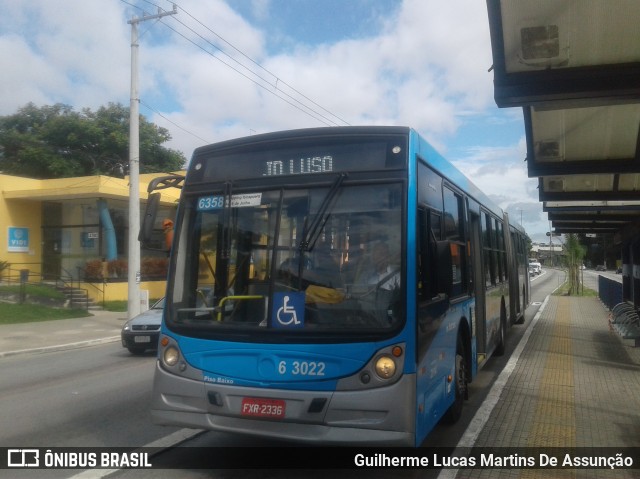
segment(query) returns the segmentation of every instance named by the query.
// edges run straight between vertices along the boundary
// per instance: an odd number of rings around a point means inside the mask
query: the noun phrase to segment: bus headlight
[[[395,362],[391,357],[387,356],[382,356],[376,360],[375,366],[375,370],[378,376],[383,379],[388,379],[394,376],[396,370],[396,366]]]
[[[179,351],[174,346],[169,346],[164,350],[163,355],[163,360],[166,366],[172,367],[176,365],[180,357]]]

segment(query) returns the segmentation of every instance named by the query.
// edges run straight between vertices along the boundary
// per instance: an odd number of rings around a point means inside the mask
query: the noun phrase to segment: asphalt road
[[[470,388],[470,398],[466,403],[461,420],[454,425],[438,425],[421,447],[455,447],[464,435],[471,421],[489,393],[493,384],[506,364],[516,346],[546,297],[564,282],[564,272],[544,269],[542,274],[532,279],[532,291],[531,304],[526,313],[525,323],[511,328],[507,338],[507,350],[505,356],[492,358],[479,373]],[[181,478],[198,479],[202,478],[233,479],[247,478],[252,479],[275,479],[312,478],[325,479],[329,473],[332,479],[360,477],[365,478],[389,478],[389,470],[344,471],[334,470],[255,470],[251,469],[235,470],[190,470],[186,469],[178,471]],[[211,432],[205,432],[182,444],[180,448],[169,449],[162,454],[162,460],[172,464],[185,463],[206,453],[207,448],[218,447],[272,446],[277,447],[294,445],[283,442],[261,440]],[[176,470],[155,470],[145,470],[117,471],[108,478],[133,478],[174,479]],[[402,470],[393,472],[394,478],[418,478],[422,479],[437,478],[439,470]],[[198,448],[194,453],[187,448]],[[216,467],[213,460],[210,467]],[[247,457],[247,461],[251,461],[251,457]]]
[[[116,342],[79,349],[2,358],[3,373],[0,377],[0,445],[8,447],[136,447],[152,445],[164,440],[168,444],[186,430],[156,426],[151,423],[148,407],[151,395],[155,355],[151,353],[140,357],[131,355]],[[437,426],[422,447],[455,446],[463,435],[469,423],[482,404],[513,350],[546,296],[562,283],[564,273],[552,270],[546,270],[532,280],[532,302],[526,313],[525,324],[512,326],[507,338],[507,353],[502,357],[491,358],[472,385],[462,418],[455,426]],[[12,471],[11,477],[82,478],[114,477],[123,478],[188,478],[215,477],[220,479],[249,478],[326,477],[328,471],[224,470],[155,470],[96,470],[86,472],[67,470]],[[201,455],[210,447],[294,446],[285,442],[270,441],[212,432],[204,432],[181,444],[182,448],[169,448],[156,457],[174,464],[186,463],[192,458],[193,448]],[[332,471],[332,477],[356,477],[353,471],[344,472]],[[370,470],[363,477],[385,477]],[[397,477],[414,477],[414,472],[404,471]],[[421,478],[430,476],[422,471]]]
[[[3,372],[0,378],[0,409],[2,416],[0,431],[0,444],[11,447],[15,445],[51,447],[109,446],[142,446],[171,432],[165,428],[151,425],[148,408],[151,392],[155,358],[152,353],[139,357],[130,355],[118,342],[85,348],[39,354],[28,354],[4,358],[1,362]]]

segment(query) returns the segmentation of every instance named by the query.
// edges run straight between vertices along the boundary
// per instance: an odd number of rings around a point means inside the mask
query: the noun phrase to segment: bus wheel
[[[461,336],[458,336],[455,360],[455,376],[454,380],[455,396],[454,401],[445,414],[444,418],[446,422],[452,424],[458,421],[461,418],[464,401],[467,397],[467,370],[464,345]]]

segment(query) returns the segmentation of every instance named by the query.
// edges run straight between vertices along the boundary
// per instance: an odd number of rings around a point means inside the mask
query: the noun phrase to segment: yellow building
[[[128,178],[123,179],[106,176],[98,176],[40,180],[0,174],[0,230],[4,237],[0,243],[0,262],[5,261],[11,265],[4,273],[5,278],[18,276],[21,270],[29,270],[29,281],[63,281],[86,290],[94,300],[127,300],[126,266],[128,254],[128,215],[129,187]],[[163,296],[165,285],[163,274],[167,255],[162,252],[143,250],[141,254],[142,274],[141,289],[149,290],[149,297],[154,298]],[[161,191],[162,195],[154,239],[160,249],[164,245],[162,223],[165,218],[173,219],[180,190],[170,188]],[[148,182],[162,174],[141,174],[140,179],[141,212],[145,208]]]

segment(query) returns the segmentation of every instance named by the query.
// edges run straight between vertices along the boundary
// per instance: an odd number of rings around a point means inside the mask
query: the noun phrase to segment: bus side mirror
[[[159,193],[151,193],[148,197],[144,216],[142,222],[141,228],[138,239],[143,246],[147,246],[151,241],[153,229],[157,215],[161,194]]]
[[[436,241],[437,287],[438,292],[446,294],[447,296],[451,296],[453,283],[453,266],[450,242],[445,240],[445,241]]]

